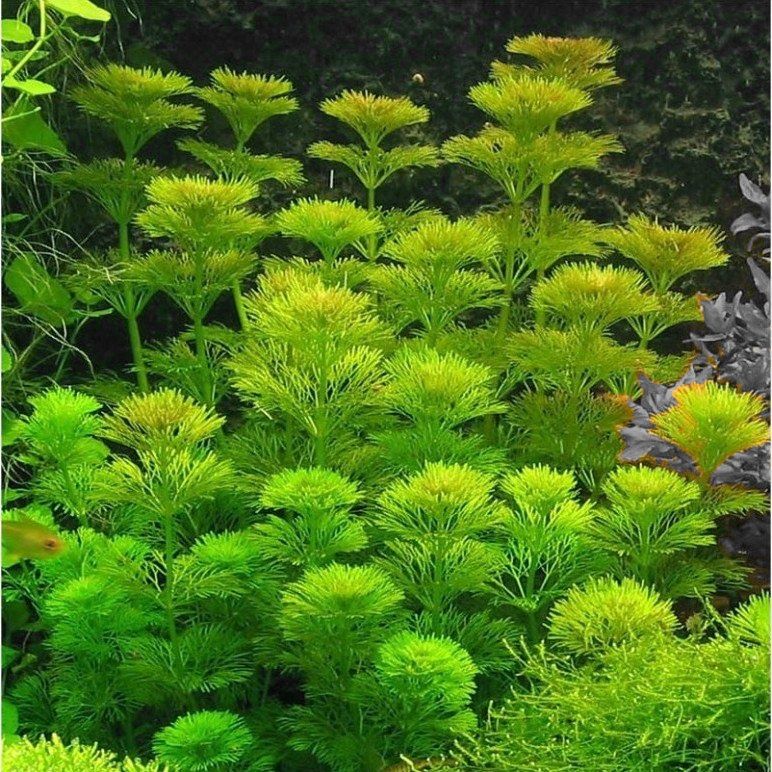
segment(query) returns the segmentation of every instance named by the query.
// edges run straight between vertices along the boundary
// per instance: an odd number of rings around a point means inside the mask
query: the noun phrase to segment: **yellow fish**
[[[49,559],[57,556],[65,549],[65,543],[60,536],[45,526],[28,518],[18,520],[4,520],[0,525],[2,532],[3,561],[4,565],[11,565],[22,559]]]

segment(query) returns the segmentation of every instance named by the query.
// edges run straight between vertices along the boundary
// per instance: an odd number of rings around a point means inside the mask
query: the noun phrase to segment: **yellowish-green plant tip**
[[[611,65],[617,53],[617,49],[610,41],[594,37],[576,38],[550,37],[539,34],[532,34],[527,36],[517,36],[508,41],[505,49],[510,53],[531,57],[537,61],[537,72],[548,77],[562,79],[571,85],[583,89],[593,89],[622,83]],[[495,62],[493,66],[493,75],[498,78],[511,76],[513,66]]]
[[[770,441],[770,430],[768,424],[760,417],[765,409],[764,401],[760,396],[747,392],[741,392],[730,386],[709,382],[685,384],[677,388],[673,394],[676,405],[652,417],[653,433],[682,449],[696,462],[702,481],[707,482],[718,467],[731,456]]]
[[[127,155],[132,157],[154,135],[167,128],[196,128],[203,120],[203,112],[197,107],[169,102],[170,97],[188,93],[192,90],[190,79],[175,72],[165,73],[148,68],[138,69],[108,63],[86,70],[87,84],[76,87],[71,92],[73,100],[87,113],[103,120],[112,127],[122,144]]]
[[[379,506],[387,514],[379,519],[382,526],[389,523],[392,531],[402,531],[401,535],[410,538],[411,527],[415,536],[415,527],[420,531],[441,531],[461,529],[470,532],[488,529],[503,518],[506,508],[493,502],[490,497],[496,484],[493,476],[462,464],[449,464],[439,462],[426,464],[421,472],[414,474],[406,480],[395,483],[379,497]],[[488,518],[480,517],[484,511],[488,513]],[[422,525],[415,525],[416,517]]]
[[[180,447],[186,447],[208,438],[222,426],[224,419],[214,414],[213,410],[196,403],[193,399],[174,389],[162,389],[148,394],[133,395],[120,402],[111,415],[104,419],[103,436],[115,442],[137,448],[152,448],[157,445],[170,444]]]
[[[299,108],[296,98],[287,95],[293,90],[292,83],[282,77],[243,73],[238,74],[226,67],[213,70],[211,76],[212,86],[196,89],[196,94],[203,100],[214,106],[222,113],[232,128],[239,149],[243,148],[254,132],[261,124],[273,116],[291,113]]]
[[[254,155],[242,150],[225,149],[213,144],[189,138],[177,142],[177,146],[182,150],[189,153],[206,165],[217,175],[228,180],[244,179],[256,185],[265,181],[272,180],[285,187],[297,186],[305,182],[301,163],[295,160],[278,156]]]
[[[352,128],[362,139],[368,147],[377,147],[387,135],[401,128],[419,123],[426,123],[429,119],[429,109],[417,105],[405,97],[395,97],[376,96],[366,91],[362,92],[346,90],[337,97],[323,101],[320,106],[322,112],[336,118]]]
[[[646,274],[654,288],[659,292],[665,292],[680,278],[694,271],[705,270],[725,265],[730,257],[721,247],[723,237],[717,227],[695,227],[684,229],[674,226],[664,226],[644,215],[634,215],[629,218],[627,226],[608,231],[606,235],[607,242],[628,258],[635,262]]]
[[[261,505],[267,508],[287,510],[301,514],[322,511],[328,512],[340,508],[346,509],[352,507],[361,500],[362,496],[356,483],[331,470],[318,468],[285,470],[270,477],[261,491],[260,500]]]
[[[549,638],[558,645],[574,654],[597,654],[610,647],[642,637],[673,634],[678,622],[669,602],[660,598],[657,593],[633,580],[626,578],[619,582],[610,578],[592,579],[581,587],[572,587],[565,598],[555,604],[549,618]]]
[[[289,585],[283,595],[280,622],[285,635],[290,641],[316,637],[320,633],[355,619],[359,625],[367,622],[377,625],[388,621],[387,613],[394,611],[403,599],[403,593],[394,586],[386,573],[374,566],[350,566],[338,564],[332,564],[326,567],[308,571],[300,581]]]
[[[654,508],[670,508],[685,509],[699,501],[703,493],[698,484],[664,468],[634,467],[623,466],[612,471],[604,482],[603,491],[609,501],[621,507],[635,507],[645,511]]]
[[[275,220],[277,226],[283,235],[308,241],[318,248],[326,261],[330,262],[335,259],[346,246],[353,246],[360,251],[364,251],[363,240],[380,232],[381,226],[375,215],[361,208],[349,200],[331,201],[304,198],[297,200],[276,215]]]
[[[265,287],[245,300],[249,317],[256,330],[269,337],[303,348],[304,343],[311,345],[318,335],[329,347],[341,346],[348,348],[360,345],[384,345],[388,337],[387,330],[373,313],[371,300],[363,294],[355,293],[344,287],[327,287],[318,277],[300,274],[288,276],[281,291],[267,293]],[[311,354],[320,353],[311,346]],[[276,287],[274,282],[267,286]]]
[[[151,204],[136,216],[135,222],[152,237],[171,237],[180,245],[193,251],[211,248],[223,249],[223,245],[237,241],[255,244],[271,232],[272,228],[262,216],[248,211],[242,206],[258,195],[255,183],[243,178],[230,181],[213,179],[196,175],[183,177],[157,177],[147,186],[146,194]]]
[[[403,234],[384,247],[384,254],[411,266],[430,265],[450,267],[456,269],[465,267],[475,262],[485,264],[493,259],[501,247],[494,234],[480,224],[470,220],[459,220],[455,222],[437,219],[421,224],[416,229]]]
[[[55,732],[48,740],[42,736],[35,743],[26,737],[11,742],[4,740],[2,748],[3,765],[6,769],[21,772],[52,772],[56,770],[71,772],[172,772],[162,761],[144,763],[129,758],[121,759],[113,752],[101,749],[96,745],[83,745],[77,739],[66,745]]]
[[[190,175],[183,177],[162,177],[154,180],[147,186],[147,196],[152,203],[172,207],[196,209],[205,209],[210,212],[217,208],[230,209],[243,205],[255,197],[258,191],[257,186],[247,179],[240,179],[225,181],[207,178],[199,175]]]
[[[255,74],[245,72],[237,73],[227,67],[222,67],[214,70],[211,74],[211,78],[213,86],[239,97],[255,101],[270,99],[290,93],[293,89],[292,83],[282,76]]]
[[[394,635],[379,648],[375,666],[382,678],[387,681],[394,693],[405,695],[420,689],[420,694],[410,695],[419,698],[426,698],[443,703],[445,708],[457,709],[466,704],[474,691],[474,678],[479,671],[469,655],[458,643],[448,638],[432,636],[423,637],[409,631],[404,631]]]
[[[490,116],[516,137],[532,137],[556,123],[559,119],[589,106],[593,101],[588,94],[561,81],[537,76],[530,73],[522,73],[500,82],[483,82],[471,88],[469,94],[471,101],[481,110]]]
[[[540,282],[534,287],[531,297],[531,305],[537,311],[566,324],[599,329],[604,329],[620,320],[658,311],[659,304],[654,296],[647,292],[643,275],[636,270],[614,266],[601,266],[594,263],[576,263],[559,266],[547,279]]]
[[[507,473],[502,479],[500,485],[502,491],[511,496],[519,506],[529,508],[539,515],[546,516],[562,503],[577,500],[576,480],[572,471],[558,471],[547,466],[538,464],[524,467],[516,472]]]
[[[768,592],[751,598],[730,615],[727,619],[727,630],[730,637],[752,645],[757,645],[768,649],[770,645],[770,619],[772,612],[770,605],[770,597]]]
[[[389,379],[378,398],[388,409],[405,416],[416,422],[437,422],[443,425],[454,426],[485,415],[505,412],[506,406],[495,399],[494,374],[489,368],[469,361],[454,353],[440,353],[432,348],[415,351],[407,350],[389,361],[387,368]]]

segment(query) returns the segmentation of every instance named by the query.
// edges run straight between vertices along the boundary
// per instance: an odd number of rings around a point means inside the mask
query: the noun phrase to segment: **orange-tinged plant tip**
[[[655,434],[684,450],[693,458],[704,477],[708,478],[722,463],[735,454],[763,444],[769,440],[770,428],[760,416],[764,409],[764,402],[761,397],[747,392],[741,392],[729,386],[709,382],[702,384],[696,383],[680,385],[673,393],[676,404],[668,410],[652,417]]]

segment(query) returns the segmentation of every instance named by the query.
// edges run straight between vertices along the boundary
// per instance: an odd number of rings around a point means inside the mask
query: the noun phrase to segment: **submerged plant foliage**
[[[769,597],[748,595],[748,569],[719,550],[724,520],[763,510],[765,489],[752,475],[768,443],[768,307],[681,293],[699,273],[728,263],[717,228],[682,229],[632,214],[624,226],[595,222],[554,200],[558,179],[602,168],[605,155],[622,151],[615,136],[570,128],[575,115],[592,107],[598,89],[619,84],[611,41],[532,34],[508,41],[509,62],[494,62],[489,78],[468,91],[485,124],[434,147],[426,130],[430,110],[406,97],[346,89],[319,106],[352,140],[314,142],[306,153],[331,174],[327,193],[307,192],[301,160],[254,152],[265,124],[289,126],[300,106],[286,77],[216,68],[202,87],[178,73],[108,64],[89,68],[69,96],[115,134],[121,157],[67,162],[46,182],[85,195],[110,228],[95,230],[94,247],[55,283],[34,255],[17,255],[5,276],[14,312],[56,327],[117,313],[126,324],[132,359],[124,374],[90,373],[68,367],[64,353],[44,387],[28,389],[3,417],[8,466],[3,493],[3,743],[8,765],[26,769],[290,772],[396,772],[403,769],[730,770],[761,768],[768,715]],[[477,211],[452,217],[412,200],[384,209],[379,189],[413,175],[416,184],[442,161],[488,177],[497,196]],[[206,110],[225,119],[175,144],[189,156],[186,169],[162,169],[145,157],[162,131],[200,128]],[[663,332],[697,320],[701,307],[709,326],[692,367],[660,340]],[[334,169],[349,170],[362,191],[337,196]],[[88,0],[45,0],[52,13],[83,13]],[[3,36],[25,37],[24,26],[3,23]],[[767,276],[754,264],[755,285],[768,296]],[[163,341],[150,323],[150,308],[168,331]],[[671,373],[677,387],[660,387],[655,380]]]

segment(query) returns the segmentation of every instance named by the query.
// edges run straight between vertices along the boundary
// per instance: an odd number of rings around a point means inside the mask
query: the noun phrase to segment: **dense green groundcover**
[[[719,227],[645,213],[601,216],[576,193],[625,149],[613,132],[589,118],[606,94],[626,89],[615,68],[618,50],[605,38],[516,34],[467,96],[477,115],[465,132],[431,139],[430,111],[418,94],[383,96],[377,82],[330,83],[302,164],[290,141],[311,111],[278,67],[260,75],[217,63],[205,77],[105,62],[81,68],[84,46],[111,14],[87,0],[41,0],[3,22],[6,202],[4,235],[3,746],[8,770],[369,771],[422,769],[556,770],[764,770],[768,768],[770,603],[745,565],[718,548],[727,519],[764,518],[769,481],[757,467],[768,442],[768,308],[736,304],[721,324],[741,341],[733,365],[753,382],[727,376],[721,354],[701,360],[674,343],[719,313],[695,288],[716,268],[743,281]],[[455,177],[471,194],[453,202],[420,195]],[[652,405],[649,379],[678,386]],[[85,122],[65,132],[74,115],[56,105],[73,104]],[[766,276],[754,263],[754,281],[764,294]],[[260,8],[295,10],[302,4],[274,2]],[[214,38],[201,48],[201,61],[218,50]],[[146,15],[160,25],[161,3]]]

